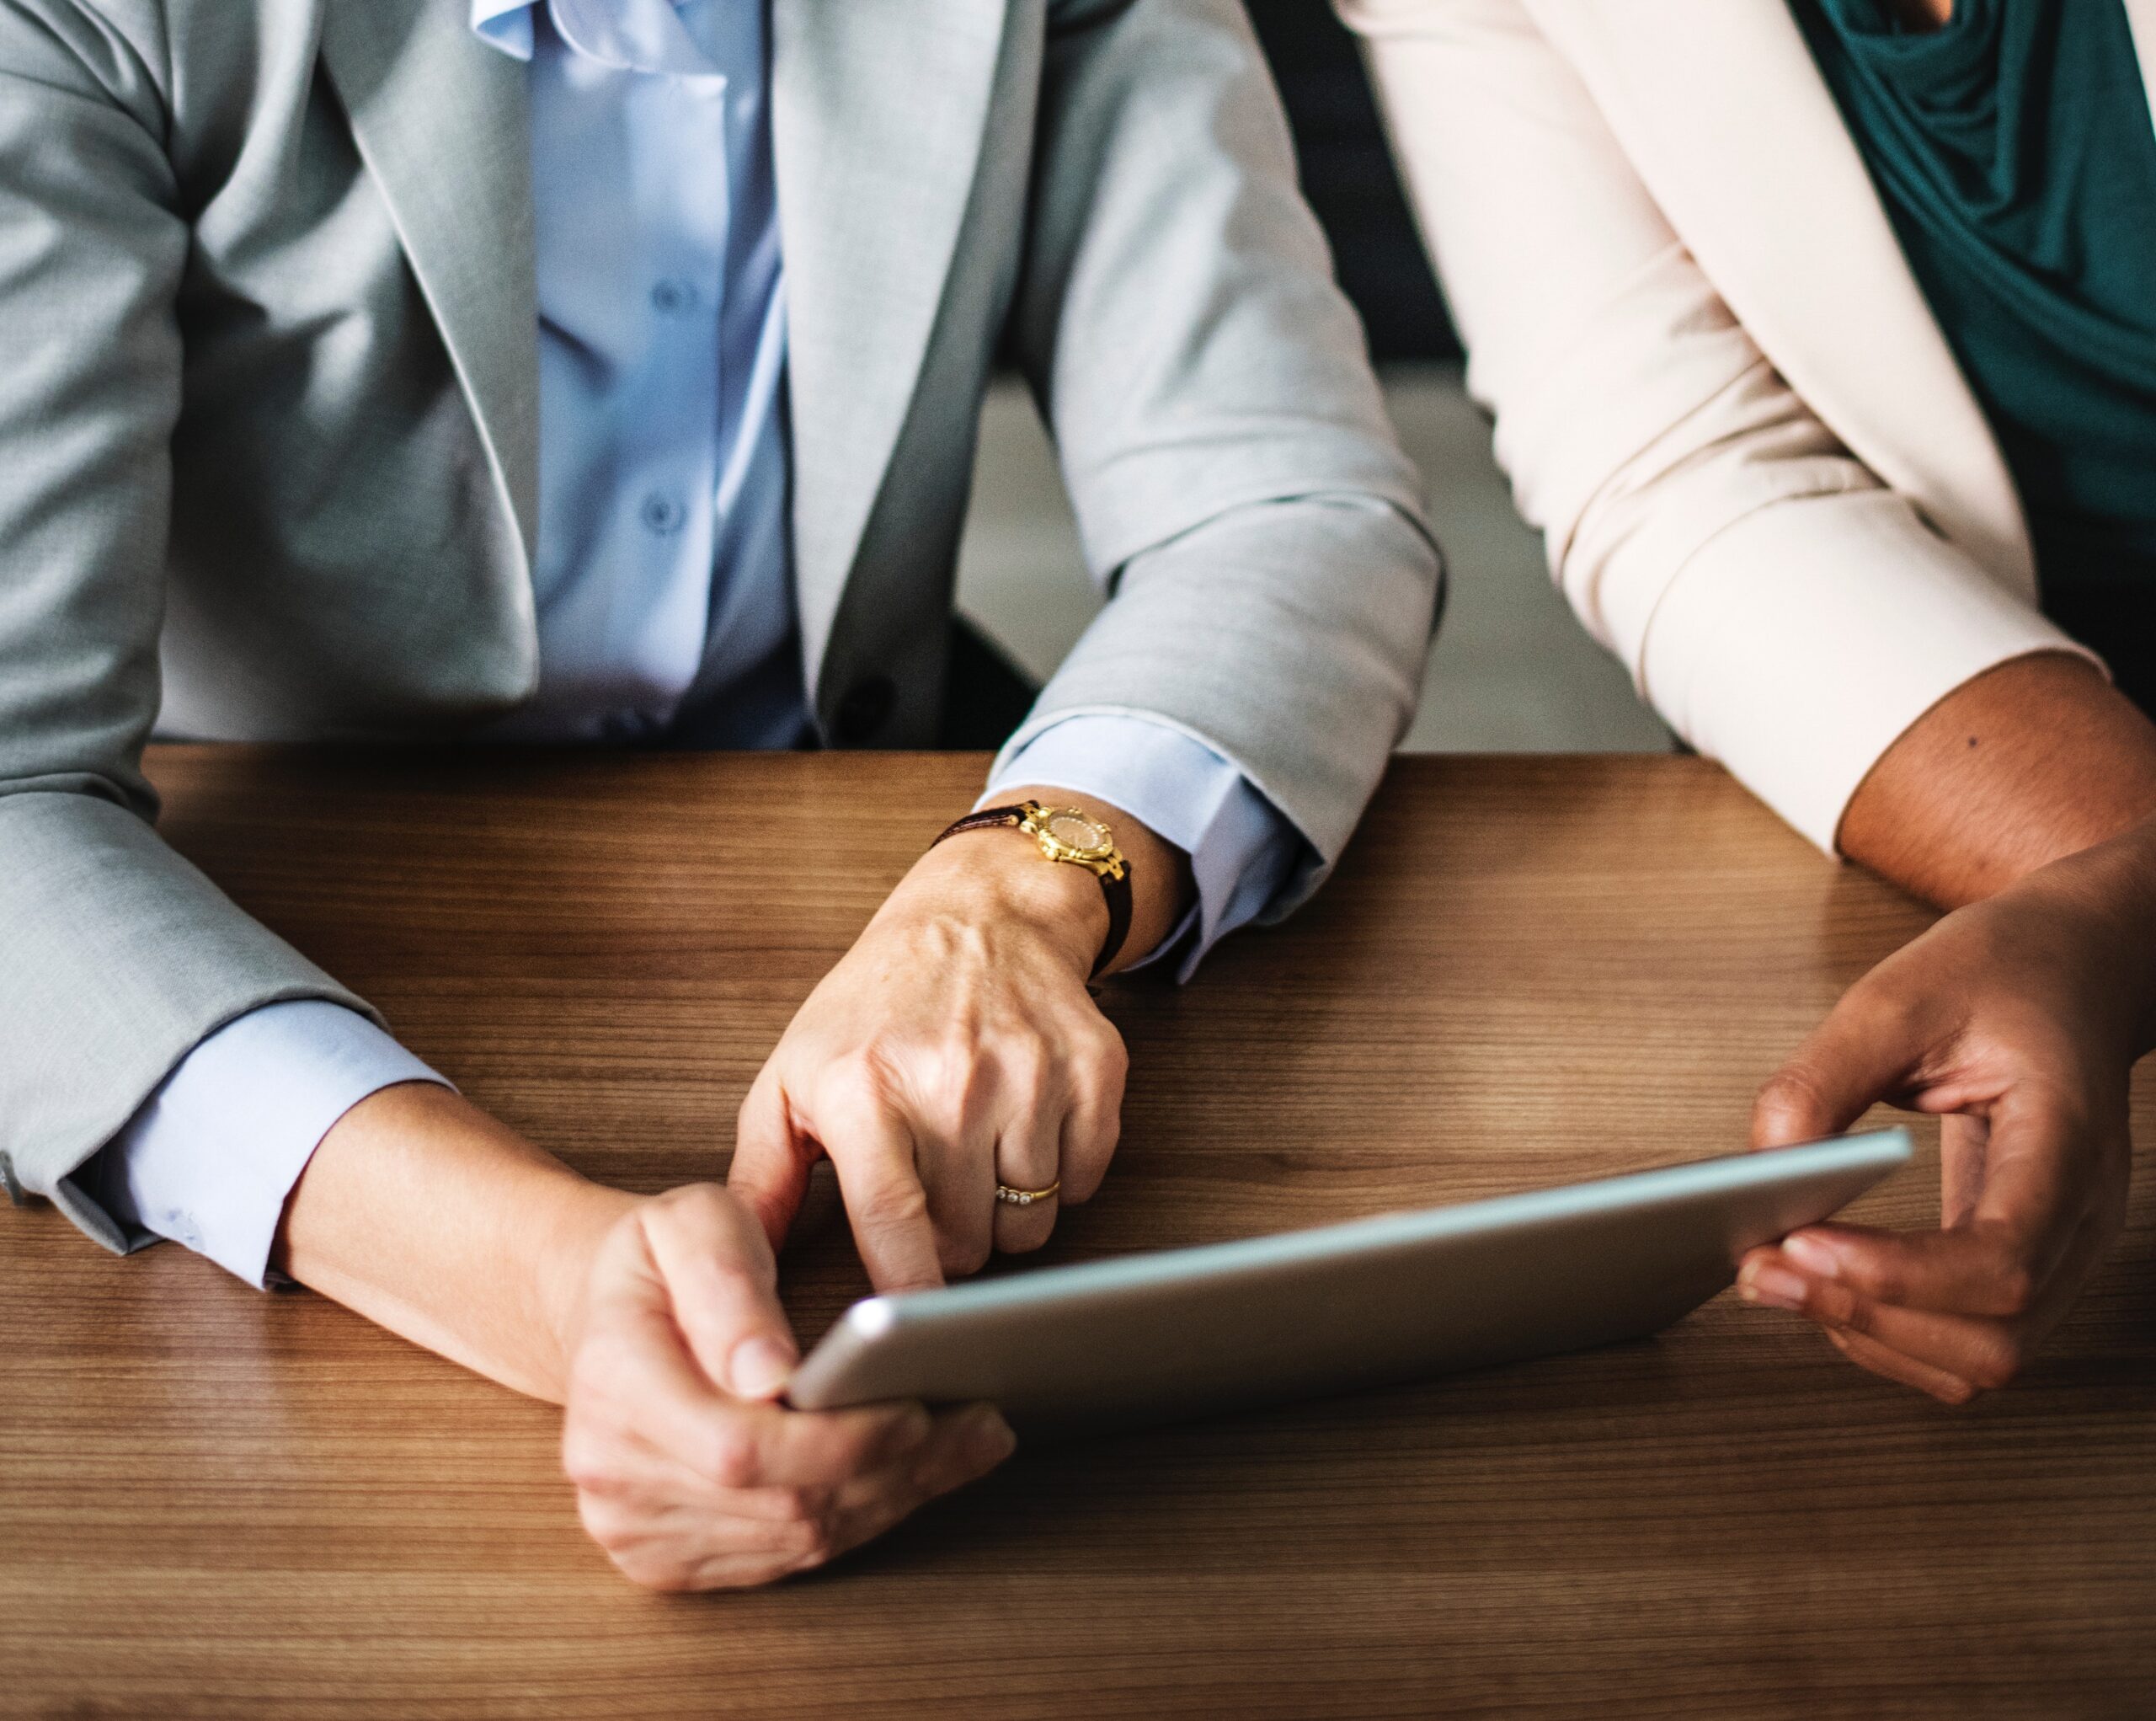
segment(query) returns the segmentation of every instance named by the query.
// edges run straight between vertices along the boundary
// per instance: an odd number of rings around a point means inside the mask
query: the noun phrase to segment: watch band
[[[1129,934],[1134,914],[1134,898],[1127,863],[1113,873],[1091,869],[1102,887],[1110,919],[1104,943],[1088,978],[1098,978],[1120,953]],[[941,833],[929,847],[937,846],[952,836],[973,831],[993,828],[1016,828],[1023,825],[1036,809],[1024,804],[1001,808],[983,810],[956,820]]]

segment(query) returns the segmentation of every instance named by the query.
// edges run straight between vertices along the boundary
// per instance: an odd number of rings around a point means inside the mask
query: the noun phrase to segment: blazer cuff
[[[1962,553],[1921,526],[1901,496],[1886,492],[1782,501],[1742,517],[1702,546],[1662,597],[1648,627],[1641,667],[1641,688],[1694,747],[1720,762],[1814,844],[1832,854],[1845,808],[1866,775],[1911,725],[1958,687],[1999,664],[2037,652],[2066,651],[2102,663],[2025,601],[1993,580]],[[1790,509],[1833,510],[1831,530],[1791,530]]]

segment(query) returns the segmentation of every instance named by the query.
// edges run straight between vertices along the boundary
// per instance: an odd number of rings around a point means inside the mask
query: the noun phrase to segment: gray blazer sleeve
[[[1310,852],[1267,917],[1277,918],[1310,893],[1339,855],[1412,714],[1435,620],[1442,569],[1422,515],[1418,478],[1392,437],[1356,317],[1334,283],[1325,243],[1298,190],[1290,137],[1257,45],[1235,0],[1069,0],[1053,13],[1045,71],[1034,223],[1013,317],[1021,357],[1054,436],[1091,566],[1113,595],[1004,753],[1006,759],[1047,724],[1082,711],[1141,714],[1191,733],[1233,762],[1307,839]]]
[[[119,1248],[119,1228],[69,1177],[119,1129],[167,1072],[209,1031],[259,1005],[296,997],[360,1002],[243,913],[158,839],[140,754],[159,706],[157,655],[170,482],[168,445],[179,408],[182,355],[173,310],[189,240],[160,138],[163,105],[153,75],[163,50],[62,5],[34,18],[0,0],[0,1182],[53,1199],[94,1237]]]

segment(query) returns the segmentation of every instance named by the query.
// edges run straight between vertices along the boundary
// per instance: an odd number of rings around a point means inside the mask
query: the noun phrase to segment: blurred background
[[[1460,351],[1407,213],[1353,40],[1320,0],[1246,0],[1271,61],[1295,132],[1305,190],[1331,240],[1339,280],[1363,315],[1398,433],[1418,468],[1451,574],[1447,617],[1406,750],[1498,751],[1662,751],[1668,734],[1634,696],[1626,674],[1584,635],[1550,583],[1539,537],[1519,522],[1491,455],[1488,425],[1462,390]],[[992,394],[985,416],[973,510],[960,560],[961,607],[1038,679],[1049,673],[1097,609],[1051,451],[1023,387],[1006,381]]]

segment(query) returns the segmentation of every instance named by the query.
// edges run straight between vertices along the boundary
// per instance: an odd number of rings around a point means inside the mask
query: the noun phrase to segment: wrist
[[[1022,927],[1045,944],[1083,978],[1090,974],[1109,933],[1110,916],[1098,879],[1086,869],[1046,859],[1033,839],[1009,827],[970,831],[949,838],[925,854],[884,910],[890,914],[924,913],[969,923],[995,922]]]
[[[607,1226],[637,1198],[593,1184],[451,1090],[426,1082],[385,1088],[348,1111],[321,1141],[287,1202],[275,1259],[292,1278],[392,1331],[520,1392],[558,1400],[567,1377],[566,1356],[590,1261]]]
[[[2119,851],[2113,859],[2123,876],[2123,889],[2127,902],[2127,950],[2134,954],[2139,993],[2138,1040],[2134,1050],[2140,1055],[2156,1048],[2156,816],[2131,829],[2110,845]]]
[[[542,1227],[540,1243],[531,1257],[531,1307],[540,1311],[546,1342],[539,1364],[544,1376],[534,1395],[558,1403],[565,1401],[572,1366],[588,1314],[590,1293],[596,1264],[609,1237],[646,1198],[578,1179],[574,1185],[563,1184]]]
[[[2132,1055],[2137,1057],[2156,1048],[2156,818],[2150,818],[2055,865],[2047,871],[2060,876],[2098,916],[2103,943],[2119,956],[2133,1035]]]
[[[1081,905],[1092,941],[1086,952],[1086,977],[1115,972],[1145,959],[1169,937],[1197,895],[1191,857],[1122,807],[1081,791],[1047,785],[998,786],[993,797],[1001,808],[1035,803],[1056,815],[1065,810],[1107,835],[1107,846],[1123,863],[1113,889],[1117,900],[1112,909],[1107,884],[1093,868],[1075,858],[1053,858],[1043,851],[1046,843],[1006,824],[947,836],[937,846],[946,848],[976,836],[997,838],[1011,876],[1022,880],[1044,874],[1054,879],[1060,901]],[[1091,848],[1090,839],[1066,836],[1053,818],[1048,826],[1059,841]]]

